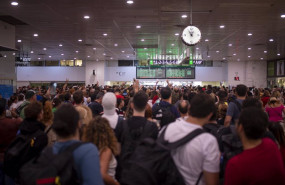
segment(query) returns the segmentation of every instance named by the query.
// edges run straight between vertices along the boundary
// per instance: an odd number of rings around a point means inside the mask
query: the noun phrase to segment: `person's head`
[[[73,101],[76,103],[74,104],[79,104],[83,103],[84,99],[83,92],[79,90],[78,90],[74,92],[73,95]]]
[[[239,137],[243,137],[250,140],[256,140],[261,139],[264,135],[266,131],[268,124],[268,117],[266,113],[261,109],[256,107],[250,107],[243,109],[240,115],[239,121],[238,121],[236,126],[238,134],[241,136]]]
[[[68,138],[76,136],[78,134],[79,126],[79,114],[71,104],[62,104],[54,114],[54,117],[53,124],[52,128],[59,138]]]
[[[29,90],[28,92],[27,90],[25,97],[27,101],[33,102],[37,101],[36,95],[35,91],[31,90]]]
[[[118,88],[116,89],[115,90],[115,94],[120,94],[121,92],[122,91]]]
[[[270,122],[269,125],[268,130],[269,128],[269,131],[273,134],[277,141],[279,145],[285,147],[285,135],[284,130],[282,126],[279,122]]]
[[[86,142],[90,142],[96,145],[97,146],[99,151],[102,152],[106,149],[109,148],[115,156],[116,155],[118,154],[117,141],[117,140],[113,131],[107,119],[99,116],[98,116],[91,120],[91,121],[84,131],[83,136],[83,141]]]
[[[172,93],[170,88],[168,87],[163,87],[162,89],[161,87],[160,93],[161,97],[163,100],[167,100],[171,99],[171,93]]]
[[[116,100],[117,102],[115,94],[111,92],[109,92],[107,93],[103,96],[102,103],[102,105],[104,110],[104,114],[107,115],[112,115],[116,114],[115,107],[116,109]]]
[[[46,124],[47,127],[47,124],[51,124],[53,119],[52,106],[52,102],[48,101],[46,101],[43,108],[43,120],[42,120],[44,124]]]
[[[181,115],[182,116],[183,116],[187,115],[189,106],[189,102],[187,100],[183,100],[181,101],[180,101],[178,105],[178,109]]]
[[[269,105],[274,106],[276,104],[280,104],[280,100],[279,100],[275,97],[271,97],[268,102]]]
[[[204,93],[202,94],[198,94],[194,96],[190,103],[189,114],[191,117],[202,120],[205,123],[207,123],[212,116],[216,108],[215,105],[213,98],[209,95]]]
[[[188,102],[190,103],[193,98],[194,98],[197,93],[193,92],[190,92],[188,95]]]
[[[220,90],[220,92],[219,90],[217,94],[219,98],[220,103],[221,102],[225,102],[228,96],[228,93],[226,91]]]
[[[245,99],[242,104],[242,109],[248,108],[250,107],[254,107],[262,109],[263,107],[262,102],[258,99],[254,97],[250,97],[246,99]]]
[[[243,85],[244,84],[240,84],[236,86],[238,87],[235,88],[235,93],[236,91],[237,96],[241,97],[245,97],[247,94],[247,88],[248,90],[247,86]]]
[[[43,118],[43,108],[42,104],[36,101],[31,103],[24,109],[25,120],[26,119],[28,119],[41,121]]]
[[[270,92],[267,90],[264,91],[264,96],[266,97],[270,97]]]
[[[121,108],[124,107],[125,103],[124,105],[124,100],[121,98],[117,98],[116,108],[117,106],[117,108]]]
[[[96,96],[96,101],[101,104],[102,104],[102,100],[104,96],[104,93],[103,92],[99,92]]]
[[[64,99],[66,101],[70,101],[71,99],[71,95],[68,91],[66,94],[65,92]]]
[[[54,98],[52,104],[53,108],[57,108],[61,103],[61,100],[58,98]]]
[[[138,112],[143,112],[145,111],[148,100],[148,96],[147,95],[144,91],[141,90],[135,94],[133,98],[133,109]]]

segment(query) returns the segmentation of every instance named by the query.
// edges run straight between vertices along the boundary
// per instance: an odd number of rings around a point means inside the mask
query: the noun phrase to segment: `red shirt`
[[[123,96],[119,94],[115,96],[117,97],[115,98],[119,99],[119,98],[123,100],[124,100],[124,96]]]
[[[268,102],[270,98],[271,97],[263,97],[264,98],[261,98],[262,103],[263,101],[263,107],[265,107]]]
[[[251,149],[245,150],[240,154],[230,159],[227,165],[225,173],[225,181],[224,185],[285,185],[285,170],[281,156],[280,152],[276,144],[271,140],[267,138],[264,138],[259,146]]]

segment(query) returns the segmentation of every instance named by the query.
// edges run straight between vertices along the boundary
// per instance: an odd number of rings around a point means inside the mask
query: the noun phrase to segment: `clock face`
[[[189,26],[184,29],[181,37],[183,42],[187,45],[192,46],[198,43],[201,39],[201,33],[199,29],[197,27],[193,26]]]

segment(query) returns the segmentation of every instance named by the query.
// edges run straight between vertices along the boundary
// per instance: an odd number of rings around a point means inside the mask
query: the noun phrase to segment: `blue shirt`
[[[170,112],[174,115],[176,119],[180,117],[180,115],[176,107],[172,105],[171,104],[170,110]],[[161,107],[166,107],[170,105],[170,103],[169,103],[165,101],[162,101],[162,99],[159,103]],[[158,103],[157,103],[153,105],[152,110],[155,110],[158,105]]]
[[[240,114],[241,110],[240,111],[238,107],[234,102],[230,102],[228,106],[227,113],[226,115],[229,116],[233,117],[232,118],[231,123],[232,125],[236,123],[234,122],[238,119],[239,119]],[[238,99],[235,100],[240,104],[240,107],[242,107],[242,104],[244,100]]]
[[[76,171],[80,173],[81,174],[77,174],[82,178],[82,185],[104,185],[101,175],[100,170],[99,153],[95,145],[94,145],[90,143],[87,143],[80,146],[75,150],[74,149],[73,155]],[[53,151],[56,155],[59,151],[63,150],[69,146],[80,141],[74,140],[69,140],[71,141],[61,142],[56,142],[53,147]]]

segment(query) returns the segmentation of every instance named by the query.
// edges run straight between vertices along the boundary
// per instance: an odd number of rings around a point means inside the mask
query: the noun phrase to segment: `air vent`
[[[0,20],[9,24],[17,26],[15,25],[28,25],[28,24],[20,20],[8,15],[1,15],[0,18]]]

